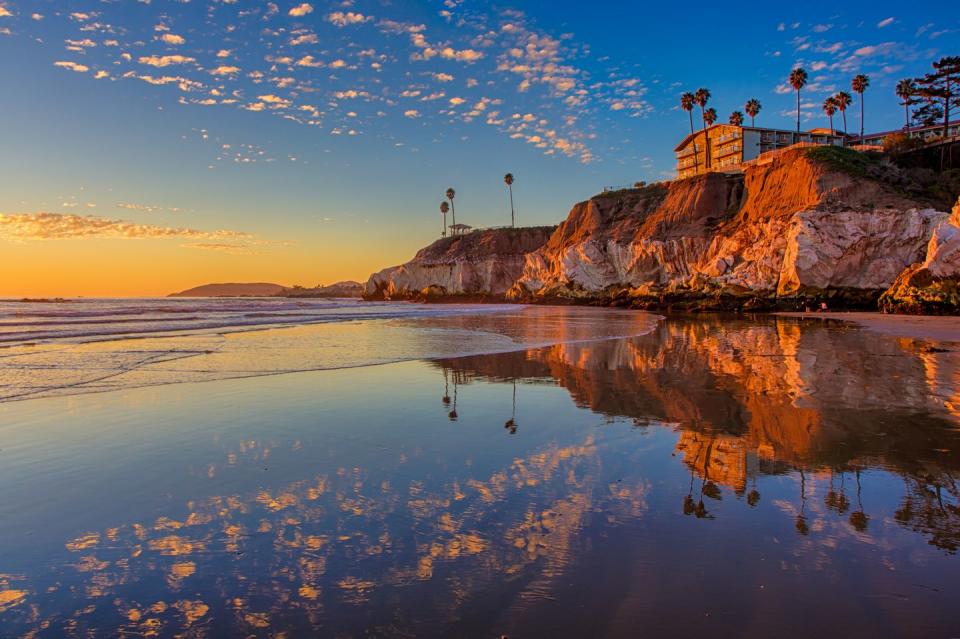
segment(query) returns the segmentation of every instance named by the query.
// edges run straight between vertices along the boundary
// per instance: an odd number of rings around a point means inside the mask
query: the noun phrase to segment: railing
[[[735,145],[731,145],[717,149],[716,154],[715,154],[717,158],[722,157],[738,152],[742,150],[742,146],[738,144],[733,144]]]
[[[741,138],[740,132],[735,132],[727,134],[720,136],[716,139],[717,143],[722,143],[733,139],[737,139]]]

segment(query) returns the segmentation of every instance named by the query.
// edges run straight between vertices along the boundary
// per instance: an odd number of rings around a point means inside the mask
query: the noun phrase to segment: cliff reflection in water
[[[336,437],[310,450],[310,427],[291,440],[245,438],[205,467],[210,481],[237,464],[263,465],[282,448],[299,461],[303,479],[278,485],[227,484],[221,495],[183,498],[184,508],[150,520],[120,521],[64,539],[61,557],[43,557],[43,567],[28,573],[0,574],[0,623],[23,636],[99,635],[170,636],[321,634],[396,636],[590,635],[631,636],[639,623],[658,633],[708,631],[764,636],[771,631],[830,628],[845,636],[910,633],[922,608],[927,631],[947,628],[957,617],[939,598],[958,595],[960,420],[956,352],[939,352],[922,343],[886,338],[843,324],[809,324],[787,319],[666,319],[649,335],[436,361],[381,371],[394,384],[413,371],[423,431],[412,429],[389,402],[379,407],[383,429],[409,429],[410,446],[378,450],[366,457],[353,457]],[[881,614],[837,615],[838,590],[847,603],[860,596]],[[478,439],[467,455],[449,439],[458,433]],[[897,578],[924,586],[900,601]],[[561,405],[560,391],[568,393],[578,408]],[[351,427],[373,428],[364,417]],[[811,607],[800,619],[797,606]]]
[[[720,484],[755,506],[761,495],[756,489],[757,476],[799,473],[801,490],[798,529],[802,533],[806,482],[828,478],[830,486],[824,498],[828,509],[849,517],[856,529],[865,531],[869,518],[858,503],[850,503],[850,491],[859,493],[862,469],[880,468],[902,477],[904,498],[895,521],[929,537],[930,543],[954,553],[960,546],[960,513],[956,475],[960,462],[960,354],[921,341],[884,337],[842,322],[823,323],[773,317],[743,321],[717,318],[662,321],[652,335],[626,339],[562,344],[532,351],[470,357],[436,362],[463,384],[473,379],[563,385],[578,405],[610,417],[632,417],[638,426],[669,424],[679,432],[675,452],[700,482],[684,499],[684,513],[706,516],[703,498],[720,499]]]

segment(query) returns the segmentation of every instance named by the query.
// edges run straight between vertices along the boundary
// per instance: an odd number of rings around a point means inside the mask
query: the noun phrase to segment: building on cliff
[[[675,149],[677,160],[677,175],[680,179],[707,172],[735,170],[745,162],[755,159],[764,153],[782,149],[799,143],[808,144],[844,146],[845,136],[841,133],[823,129],[801,132],[725,124],[714,124],[706,129],[689,134]]]
[[[929,125],[914,126],[907,129],[903,128],[878,133],[866,134],[861,141],[858,137],[853,141],[855,144],[867,146],[883,146],[886,140],[890,135],[897,134],[905,134],[912,138],[920,139],[926,142],[933,141],[944,136],[944,126],[941,122]],[[947,128],[947,138],[957,138],[960,134],[960,122],[951,122]]]

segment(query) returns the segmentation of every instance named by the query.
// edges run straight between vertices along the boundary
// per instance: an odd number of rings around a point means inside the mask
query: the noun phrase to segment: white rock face
[[[960,201],[958,201],[951,216],[940,224],[933,233],[927,246],[927,251],[922,267],[927,268],[934,277],[942,278],[949,277],[960,277]]]

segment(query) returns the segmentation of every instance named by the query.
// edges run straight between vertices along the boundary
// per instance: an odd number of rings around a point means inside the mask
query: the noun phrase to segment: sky
[[[681,92],[707,87],[722,121],[751,97],[763,103],[757,126],[793,128],[796,97],[785,78],[797,64],[809,70],[810,83],[801,94],[804,127],[827,126],[819,105],[859,72],[872,79],[864,102],[867,132],[902,127],[903,113],[892,88],[898,79],[923,74],[938,56],[960,54],[960,12],[951,1],[907,5],[886,0],[838,3],[636,3],[564,0],[494,4],[475,0],[272,0],[0,0],[0,297],[163,295],[203,283],[256,281],[312,286],[347,279],[364,280],[375,271],[404,261],[441,234],[440,202],[447,187],[455,187],[457,222],[483,227],[508,225],[510,212],[504,173],[513,172],[517,225],[557,224],[573,205],[608,187],[674,177],[674,147],[690,126],[677,101]],[[859,130],[859,102],[855,99],[847,126]]]

